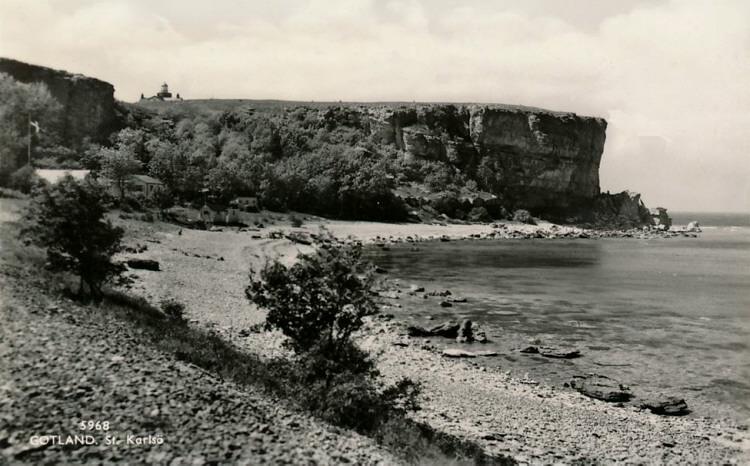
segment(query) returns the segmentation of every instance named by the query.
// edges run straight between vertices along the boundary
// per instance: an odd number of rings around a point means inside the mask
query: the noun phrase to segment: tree
[[[27,158],[29,129],[29,119],[39,122],[42,132],[38,134],[32,132],[34,146],[56,142],[56,131],[61,113],[62,107],[52,96],[45,84],[41,83],[24,84],[17,81],[5,73],[0,73],[0,175],[6,177],[15,170],[27,163]]]
[[[364,318],[377,312],[372,289],[374,278],[373,267],[361,261],[362,247],[337,245],[329,234],[323,233],[315,240],[316,252],[300,256],[294,265],[287,267],[277,261],[268,262],[257,277],[253,276],[245,294],[252,301],[268,310],[267,326],[278,328],[288,337],[287,344],[301,356],[295,361],[290,379],[296,382],[294,391],[301,404],[330,422],[364,432],[373,432],[395,413],[408,409],[416,409],[419,386],[406,378],[389,387],[378,381],[378,372],[370,356],[352,341],[352,334],[362,327]]]
[[[289,338],[288,343],[297,353],[304,353],[317,346],[329,359],[336,360],[350,340],[351,335],[363,325],[363,318],[377,312],[372,291],[374,276],[373,269],[361,263],[362,247],[353,246],[337,247],[331,244],[328,235],[323,235],[315,242],[318,248],[315,253],[300,255],[294,265],[287,267],[277,261],[267,263],[258,277],[251,277],[251,282],[246,291],[247,297],[258,305],[268,310],[267,323],[279,329]]]
[[[121,201],[124,198],[127,182],[130,175],[137,173],[141,167],[141,163],[138,160],[130,147],[125,146],[114,149],[112,148],[101,148],[100,155],[102,170],[102,174],[114,183],[118,187]]]
[[[112,261],[112,256],[121,249],[123,230],[114,226],[105,218],[106,208],[106,194],[104,188],[90,181],[77,182],[72,176],[68,175],[54,185],[44,185],[39,188],[34,199],[25,213],[21,236],[27,243],[46,248],[50,265],[53,271],[71,271],[79,276],[78,296],[85,297],[85,286],[96,301],[102,299],[102,285],[120,277],[125,269],[123,265]]]

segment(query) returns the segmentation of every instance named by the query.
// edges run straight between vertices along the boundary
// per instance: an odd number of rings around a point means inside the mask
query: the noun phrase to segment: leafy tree
[[[11,188],[22,192],[28,194],[34,185],[36,178],[34,168],[29,165],[25,165],[16,171],[10,176],[10,180],[9,184]]]
[[[335,245],[329,235],[321,234],[316,241],[317,252],[300,256],[294,265],[287,267],[277,261],[268,262],[257,277],[252,277],[245,294],[252,301],[268,310],[267,325],[279,329],[288,337],[287,344],[300,355],[289,378],[297,382],[292,386],[303,387],[302,393],[295,393],[301,404],[330,422],[364,432],[373,432],[389,420],[393,414],[417,408],[416,399],[419,393],[419,386],[408,379],[399,380],[395,385],[387,387],[376,379],[379,374],[368,354],[356,345],[351,338],[353,333],[362,327],[364,318],[377,312],[372,290],[374,276],[372,268],[361,261],[362,247]]]
[[[347,349],[351,335],[363,325],[363,318],[377,313],[377,306],[373,299],[372,287],[374,279],[373,268],[364,265],[361,260],[362,252],[361,247],[351,246],[337,247],[327,242],[325,235],[315,243],[319,247],[315,253],[301,255],[293,266],[287,267],[277,261],[268,262],[258,277],[251,277],[251,282],[246,291],[247,297],[256,304],[268,310],[267,323],[279,329],[289,338],[288,343],[298,354],[308,352],[315,347],[330,360],[338,362]]]
[[[110,148],[101,148],[100,155],[102,170],[102,174],[117,186],[119,190],[121,200],[125,197],[128,178],[139,171],[141,164],[130,147],[125,146],[116,149]]]
[[[32,131],[32,143],[33,147],[57,143],[56,132],[59,123],[62,107],[52,96],[45,84],[41,83],[33,83],[29,84],[21,83],[4,73],[0,73],[0,176],[6,177],[11,173],[26,163],[29,128],[29,119],[39,122],[43,132],[37,133]]]
[[[90,181],[78,182],[69,175],[53,186],[44,185],[39,188],[34,199],[24,214],[24,224],[20,235],[29,243],[45,248],[51,268],[56,271],[71,271],[80,277],[78,296],[85,296],[85,286],[96,301],[102,299],[102,284],[121,277],[124,265],[112,261],[113,255],[120,250],[123,230],[112,225],[105,217],[107,196],[104,188]]]

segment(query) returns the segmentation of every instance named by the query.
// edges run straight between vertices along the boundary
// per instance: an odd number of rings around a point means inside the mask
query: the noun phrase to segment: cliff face
[[[491,167],[502,181],[504,194],[517,200],[519,206],[538,211],[571,210],[591,202],[600,192],[598,171],[605,140],[606,122],[602,119],[528,108],[490,105],[432,105],[406,109],[386,109],[370,110],[370,132],[383,143],[392,143],[405,152],[405,161],[428,159],[450,163],[462,171],[475,172],[481,166]]]
[[[70,146],[77,146],[86,136],[95,141],[105,141],[118,126],[114,95],[114,88],[111,84],[97,79],[40,66],[33,65],[6,58],[0,58],[0,71],[9,75],[18,81],[26,83],[37,82],[45,83],[53,96],[64,108],[64,116],[59,129],[64,143]]]

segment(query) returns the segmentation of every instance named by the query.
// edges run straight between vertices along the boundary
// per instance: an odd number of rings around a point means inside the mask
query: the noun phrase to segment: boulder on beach
[[[587,397],[609,402],[627,402],[633,397],[628,388],[618,381],[605,376],[595,374],[591,374],[586,376],[576,376],[570,383],[571,387]]]
[[[160,271],[160,265],[158,261],[150,259],[130,259],[126,261],[128,267],[132,269],[141,269],[155,271]]]
[[[417,284],[412,284],[409,289],[410,292],[414,293],[423,292],[425,291],[424,287],[416,285]]]
[[[521,353],[532,354],[537,354],[539,353],[539,349],[535,346],[529,346],[525,348],[520,350]]]
[[[439,336],[447,338],[457,338],[460,326],[461,325],[453,321],[447,321],[430,329],[429,331],[432,336]]]
[[[684,399],[672,396],[668,396],[668,397],[646,400],[639,405],[640,408],[650,410],[652,413],[660,415],[677,416],[681,416],[690,413],[687,404]]]
[[[542,347],[537,350],[544,357],[550,358],[567,359],[577,358],[581,356],[580,350],[571,350],[559,348],[548,348]]]
[[[701,232],[700,226],[698,221],[691,221],[687,226],[684,231],[693,232]]]
[[[475,358],[476,356],[474,353],[467,351],[459,349],[444,349],[442,352],[443,356],[454,358]]]
[[[413,337],[427,337],[433,335],[431,331],[419,326],[407,326],[407,332],[408,336]]]
[[[452,307],[452,305],[449,301],[445,300],[447,301],[441,301],[440,304],[441,307]]]
[[[472,321],[468,319],[464,319],[461,323],[459,327],[458,332],[456,339],[456,343],[463,343],[472,342],[474,339],[472,328]]]

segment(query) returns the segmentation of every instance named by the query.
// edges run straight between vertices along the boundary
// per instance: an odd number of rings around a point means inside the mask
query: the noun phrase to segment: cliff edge
[[[0,72],[5,73],[17,80],[24,83],[41,82],[47,85],[53,97],[63,106],[64,112],[59,133],[64,143],[69,146],[76,147],[87,137],[94,141],[103,142],[119,127],[114,96],[114,87],[109,83],[93,78],[9,59],[0,57]]]

